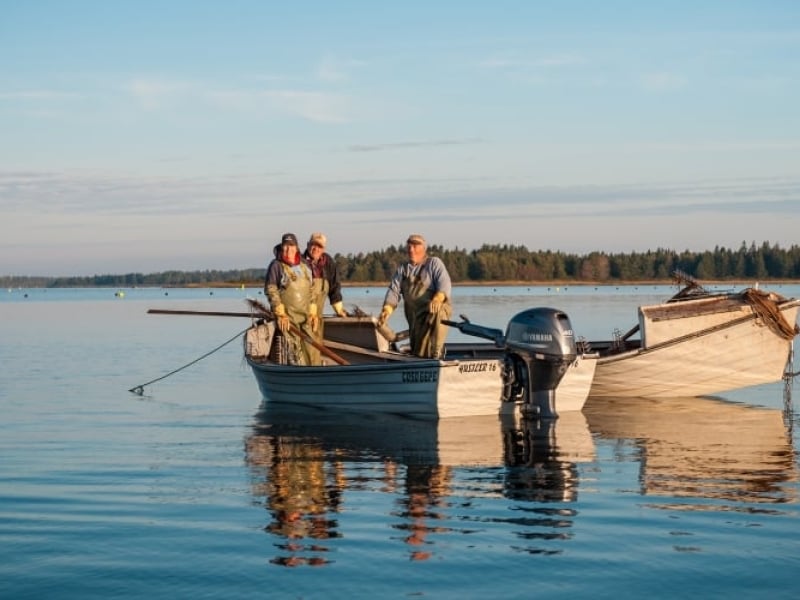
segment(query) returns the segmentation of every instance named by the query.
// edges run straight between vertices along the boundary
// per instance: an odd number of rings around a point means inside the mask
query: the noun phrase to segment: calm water
[[[800,566],[800,496],[797,430],[799,421],[781,383],[740,391],[716,399],[649,402],[591,401],[581,414],[564,413],[553,427],[482,417],[429,423],[398,418],[264,409],[253,377],[242,361],[239,340],[225,345],[247,326],[247,319],[146,315],[148,307],[244,311],[243,298],[259,290],[188,290],[126,289],[122,298],[112,290],[0,290],[0,598],[483,598],[798,597],[796,575]],[[579,335],[605,339],[636,324],[636,305],[664,299],[676,291],[670,286],[540,288],[457,288],[455,313],[500,329],[518,311],[535,305],[565,309]],[[381,288],[346,288],[345,302],[377,314],[382,296]],[[141,398],[127,390],[172,372],[218,347],[210,356],[146,387]],[[800,285],[773,288],[787,296],[800,296]]]

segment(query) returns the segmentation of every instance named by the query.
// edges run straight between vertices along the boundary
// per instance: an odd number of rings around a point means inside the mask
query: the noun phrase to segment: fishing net
[[[789,324],[778,307],[777,303],[769,293],[763,292],[753,288],[750,288],[742,292],[743,299],[749,304],[760,319],[774,332],[781,337],[788,340],[792,340],[800,331],[797,325]]]

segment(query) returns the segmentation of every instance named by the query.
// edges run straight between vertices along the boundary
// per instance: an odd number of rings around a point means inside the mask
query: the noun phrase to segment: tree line
[[[670,280],[674,271],[680,271],[700,280],[780,279],[785,280],[800,280],[800,246],[793,245],[787,249],[765,242],[760,245],[743,243],[737,250],[721,247],[701,252],[658,249],[654,251],[623,253],[590,252],[586,255],[547,250],[530,251],[523,245],[484,245],[477,250],[449,249],[435,245],[428,247],[429,254],[440,257],[444,262],[454,283],[513,282],[582,282],[602,283]],[[0,287],[176,287],[230,285],[261,286],[266,267],[230,270],[168,271],[148,274],[136,273],[64,277],[0,276]],[[333,256],[344,284],[374,284],[388,281],[397,266],[406,260],[405,246],[391,246],[381,251]]]

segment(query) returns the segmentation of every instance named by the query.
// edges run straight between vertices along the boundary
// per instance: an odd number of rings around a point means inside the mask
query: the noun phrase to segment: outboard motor
[[[558,417],[555,406],[555,390],[569,367],[577,358],[575,338],[568,316],[560,310],[549,308],[532,308],[515,315],[508,324],[505,339],[506,352],[521,360],[525,366],[526,392],[522,409],[523,413],[534,418],[553,419]]]

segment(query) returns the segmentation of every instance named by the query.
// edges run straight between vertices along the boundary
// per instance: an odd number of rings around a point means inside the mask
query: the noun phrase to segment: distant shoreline
[[[588,281],[561,280],[541,281],[510,280],[506,281],[469,281],[453,282],[452,287],[521,287],[525,286],[546,287],[591,286],[626,286],[649,285],[684,285],[672,279],[662,279],[658,280],[622,280]],[[740,285],[745,284],[752,285],[756,283],[769,285],[780,284],[800,284],[800,279],[762,279],[752,280],[745,278],[740,279],[718,280],[698,280],[699,285]],[[173,286],[153,286],[151,287],[176,288],[225,288],[252,287],[263,287],[263,282],[249,282],[239,283],[218,282],[214,283],[192,284]],[[384,287],[389,285],[389,281],[376,281],[372,282],[341,282],[342,288],[361,287]]]

